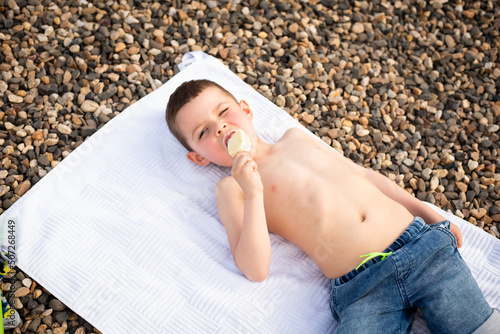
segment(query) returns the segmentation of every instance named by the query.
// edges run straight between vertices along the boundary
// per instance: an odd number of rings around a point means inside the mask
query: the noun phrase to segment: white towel
[[[165,122],[165,108],[171,93],[183,82],[191,79],[208,78],[217,82],[234,94],[237,99],[245,98],[255,113],[254,122],[258,132],[266,141],[275,142],[289,127],[302,127],[287,114],[243,82],[219,61],[205,54],[194,52],[186,55],[180,67],[182,71],[161,87],[128,108],[98,131],[67,157],[0,217],[2,229],[10,219],[16,223],[18,266],[68,306],[104,333],[318,333],[335,332],[336,325],[329,311],[329,284],[312,260],[296,247],[279,237],[271,234],[272,258],[269,276],[263,283],[252,283],[243,276],[234,264],[224,229],[219,220],[213,190],[217,181],[229,173],[228,169],[213,166],[201,167],[187,161],[184,148],[170,134]],[[498,308],[500,304],[500,242],[488,234],[452,215],[442,213],[462,228],[465,242],[461,251],[491,305]],[[421,323],[416,325],[416,332],[426,332]]]

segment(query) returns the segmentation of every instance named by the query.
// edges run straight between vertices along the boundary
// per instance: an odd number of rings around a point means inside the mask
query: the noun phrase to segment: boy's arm
[[[245,192],[233,176],[227,177],[221,180],[216,187],[216,198],[219,215],[227,233],[230,246],[235,263],[247,278],[252,281],[263,281],[267,276],[269,269],[271,257],[271,246],[264,209],[262,182],[260,182],[260,177],[255,169],[250,171],[245,175],[237,175],[247,181],[244,185],[248,185]],[[247,164],[243,169],[249,169]],[[237,174],[233,170],[233,175]],[[244,154],[238,154],[236,157]]]
[[[430,224],[434,224],[446,219],[430,207],[409,193],[390,179],[377,172],[359,165],[346,158],[345,158],[354,169],[358,170],[363,175],[381,191],[387,196],[397,202],[406,207],[407,210],[413,215],[423,218],[426,223]],[[461,230],[455,225],[451,223],[451,231],[455,236],[457,240],[457,246],[461,247],[462,243]]]

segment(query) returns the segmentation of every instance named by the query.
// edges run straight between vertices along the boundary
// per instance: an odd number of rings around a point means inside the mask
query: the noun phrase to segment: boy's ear
[[[188,159],[189,160],[201,166],[206,166],[211,163],[210,162],[209,160],[203,157],[197,153],[192,151],[191,151],[186,154],[186,155]]]
[[[253,118],[253,113],[248,104],[245,100],[241,100],[239,104],[241,109],[246,113],[248,117],[250,117],[251,121]]]

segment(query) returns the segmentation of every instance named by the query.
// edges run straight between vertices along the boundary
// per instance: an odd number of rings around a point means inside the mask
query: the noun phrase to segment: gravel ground
[[[247,0],[191,2],[178,0],[155,3],[148,1],[78,1],[9,0],[0,2],[0,214],[9,207],[89,136],[131,104],[155,89],[174,75],[184,52],[202,50],[220,59],[246,82],[286,111],[333,147],[360,164],[378,170],[418,197],[448,210],[499,238],[500,209],[499,137],[500,109],[500,62],[498,56],[500,44],[500,1],[437,0],[369,1],[267,1]],[[6,333],[87,333],[99,332],[17,268],[2,284],[2,289],[23,318],[20,326]]]

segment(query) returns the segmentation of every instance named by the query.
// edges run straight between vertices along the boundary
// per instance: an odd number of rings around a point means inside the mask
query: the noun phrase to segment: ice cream
[[[246,133],[243,130],[239,129],[232,134],[227,142],[227,150],[229,154],[233,157],[237,153],[242,150],[245,151],[249,151],[251,148],[251,143],[250,139]]]

